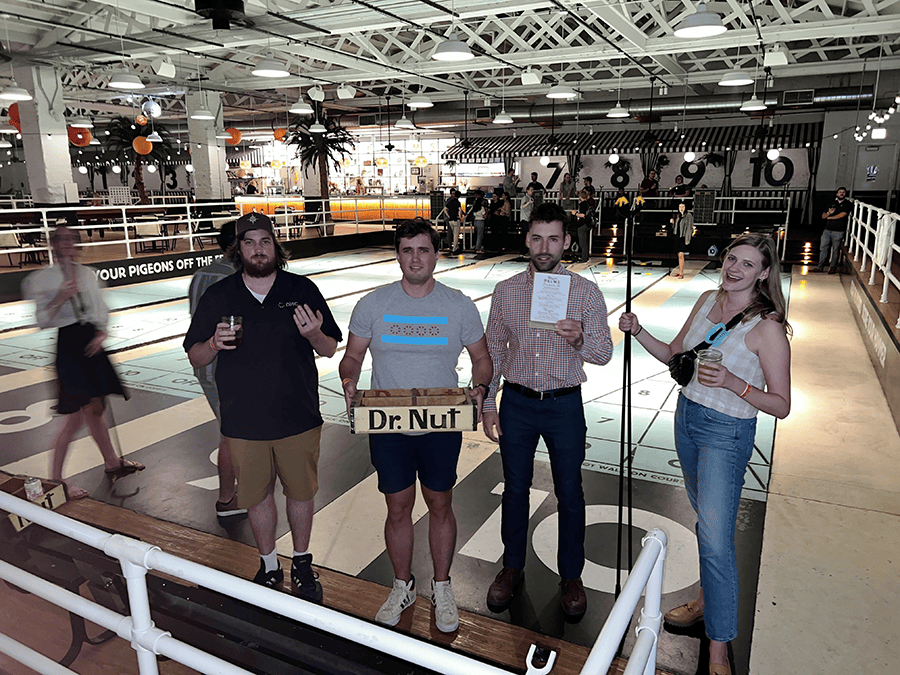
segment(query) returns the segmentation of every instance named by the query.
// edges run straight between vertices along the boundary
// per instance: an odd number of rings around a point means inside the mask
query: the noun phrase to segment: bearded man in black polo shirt
[[[275,551],[277,516],[274,494],[275,476],[281,480],[294,547],[291,579],[299,597],[321,602],[322,589],[311,567],[312,555],[307,551],[313,519],[322,418],[319,412],[318,381],[315,355],[332,357],[342,336],[317,286],[308,278],[285,271],[287,255],[275,238],[270,218],[255,211],[237,220],[236,240],[226,253],[239,272],[211,286],[200,299],[183,344],[193,367],[204,367],[216,359],[216,383],[220,398],[222,435],[228,439],[238,482],[237,497],[239,507],[248,509],[250,523],[262,560],[253,582],[279,588],[285,578]],[[242,339],[236,342],[235,332],[222,317],[242,316]]]

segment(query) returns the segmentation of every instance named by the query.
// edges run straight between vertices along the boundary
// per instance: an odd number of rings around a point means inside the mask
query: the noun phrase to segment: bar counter
[[[403,196],[363,196],[359,197],[351,196],[329,197],[331,211],[333,220],[390,221],[397,219],[409,219],[419,216],[430,219],[430,203],[428,195],[407,195]],[[271,215],[284,212],[285,208],[299,212],[305,212],[305,198],[298,195],[272,196],[241,195],[235,197],[235,204],[242,214],[253,210]],[[318,206],[319,197],[310,197],[311,205]],[[311,211],[318,210],[312,207]]]

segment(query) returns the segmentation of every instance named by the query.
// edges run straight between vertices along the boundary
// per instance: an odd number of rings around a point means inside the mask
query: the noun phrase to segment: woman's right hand
[[[619,318],[619,329],[624,332],[636,333],[640,331],[640,324],[637,317],[634,313],[622,313]]]

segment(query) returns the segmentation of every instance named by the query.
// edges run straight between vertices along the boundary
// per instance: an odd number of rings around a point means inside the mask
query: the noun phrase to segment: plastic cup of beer
[[[242,332],[243,334],[242,320],[241,316],[230,315],[228,316],[223,316],[221,320],[224,323],[228,324],[228,328],[234,331],[234,337],[229,340],[224,340],[223,343],[228,346],[239,347],[242,341]]]

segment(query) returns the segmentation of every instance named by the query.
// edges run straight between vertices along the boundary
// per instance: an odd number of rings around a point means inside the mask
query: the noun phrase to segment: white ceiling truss
[[[763,88],[762,52],[769,49],[785,49],[790,63],[772,68],[775,92],[797,89],[835,90],[874,85],[879,71],[878,103],[893,101],[900,71],[900,0],[729,0],[707,3],[707,8],[720,14],[729,30],[719,37],[683,40],[673,36],[674,27],[697,8],[695,0],[455,0],[244,0],[244,10],[252,26],[233,25],[227,30],[213,30],[211,21],[196,15],[193,0],[3,0],[0,35],[5,51],[8,27],[14,66],[49,65],[58,69],[72,107],[82,107],[99,117],[133,109],[120,93],[107,88],[108,71],[125,60],[159,97],[167,117],[183,116],[183,92],[199,88],[222,91],[228,120],[250,121],[285,111],[285,101],[296,101],[300,91],[318,83],[326,89],[325,109],[337,114],[372,113],[384,108],[388,94],[395,112],[403,98],[422,90],[437,104],[433,110],[459,110],[467,91],[471,107],[480,107],[487,98],[496,107],[504,97],[510,106],[549,105],[544,93],[559,80],[580,92],[583,104],[614,106],[620,81],[623,101],[648,98],[651,82],[669,87],[656,101],[735,94],[716,85],[723,73],[740,68],[757,74],[759,91]],[[476,58],[458,63],[437,62],[429,58],[437,45],[453,31],[472,48]],[[269,50],[288,63],[291,77],[271,79],[254,77],[249,71]],[[154,75],[149,63],[160,55],[170,56],[178,71],[172,80]],[[337,100],[333,85],[349,83],[359,90],[353,100]],[[527,66],[542,73],[541,85],[522,85],[520,75]],[[10,76],[10,65],[0,63],[0,85]],[[419,111],[416,119],[426,119],[430,111]],[[749,96],[752,86],[738,90]]]

